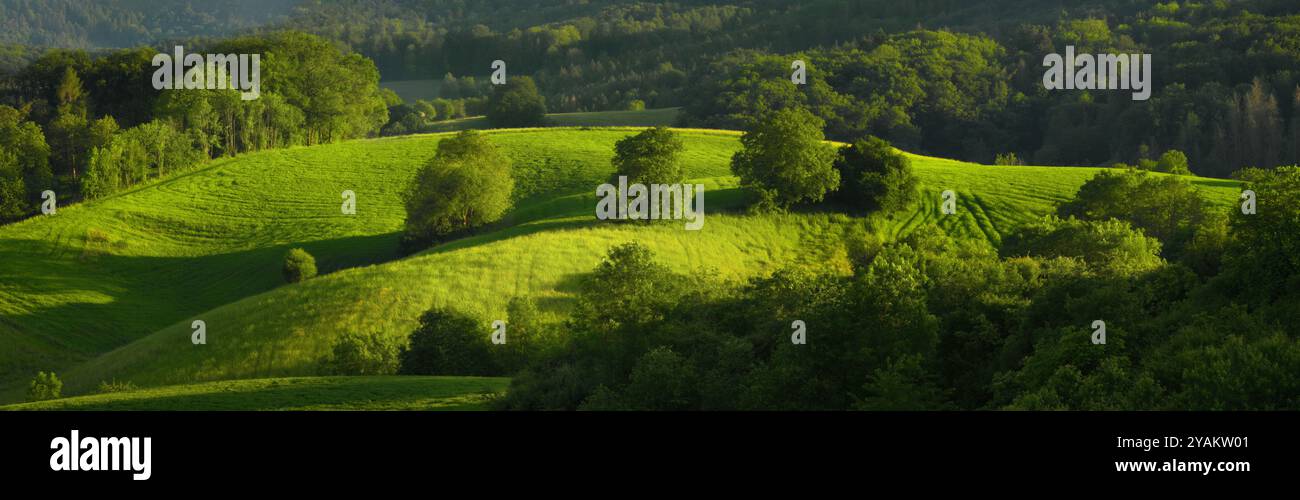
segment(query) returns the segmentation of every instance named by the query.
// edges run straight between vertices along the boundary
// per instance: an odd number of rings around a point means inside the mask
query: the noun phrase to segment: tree
[[[820,202],[828,191],[833,191],[839,186],[840,176],[833,166],[836,156],[835,148],[824,141],[822,129],[824,122],[806,110],[798,108],[788,108],[766,114],[741,139],[742,149],[732,156],[731,171],[740,178],[741,185],[753,188],[760,197],[755,209],[761,210],[786,209],[795,204],[806,201]]]
[[[1243,290],[1261,300],[1269,302],[1289,293],[1294,296],[1300,271],[1300,227],[1300,209],[1294,201],[1300,199],[1300,167],[1290,166],[1272,170],[1249,169],[1242,174],[1249,183],[1247,187],[1256,193],[1257,206],[1254,214],[1242,214],[1240,210],[1234,210],[1230,215],[1231,235],[1225,266],[1232,272],[1233,278]]]
[[[910,159],[896,150],[887,142],[873,136],[869,136],[840,149],[834,165],[839,174],[841,183],[835,197],[845,204],[867,211],[881,210],[888,213],[906,208],[919,197],[918,181],[912,171]]]
[[[4,149],[4,147],[0,145],[0,222],[5,222],[22,218],[28,211],[30,207],[27,201],[27,191],[23,180],[22,171],[17,159],[17,155]]]
[[[39,372],[29,384],[27,394],[28,401],[42,401],[60,398],[63,384],[54,372]]]
[[[291,283],[297,283],[311,278],[315,276],[317,272],[315,260],[313,256],[301,248],[295,248],[288,251],[285,256],[282,270],[282,274],[286,282]]]
[[[421,315],[417,328],[411,333],[408,346],[402,348],[399,354],[400,365],[398,373],[408,375],[493,375],[498,372],[490,351],[488,331],[471,318],[462,314],[435,306]]]
[[[1191,175],[1186,155],[1180,151],[1176,150],[1168,150],[1162,154],[1156,165],[1156,171],[1178,175]]]
[[[1171,259],[1179,259],[1200,230],[1207,224],[1212,223],[1211,208],[1194,186],[1185,180],[1175,177],[1150,174],[1143,171],[1119,172],[1108,170],[1100,172],[1081,186],[1073,199],[1057,207],[1057,214],[1063,218],[1075,217],[1082,220],[1097,221],[1116,219],[1128,222],[1148,236],[1157,238],[1162,244],[1164,256]]]
[[[629,183],[656,184],[669,184],[680,183],[685,176],[679,161],[679,155],[684,150],[684,145],[678,134],[663,126],[657,126],[619,140],[615,144],[615,153],[612,162],[617,175],[627,176]]]
[[[499,220],[511,205],[514,186],[510,160],[500,153],[484,134],[467,130],[439,142],[438,154],[419,170],[404,194],[404,204],[407,214],[405,239],[413,245],[436,241],[447,236]]]
[[[26,120],[26,113],[7,106],[0,105],[0,223],[19,219],[31,211],[40,201],[39,196],[42,191],[53,188],[53,177],[49,165],[50,149],[38,124]]]
[[[451,100],[440,98],[436,98],[431,103],[435,110],[435,119],[440,121],[452,119],[455,112],[455,106]]]
[[[424,100],[417,100],[415,104],[412,107],[415,112],[421,115],[421,117],[425,123],[435,121],[440,116],[437,109],[430,101]]]
[[[88,139],[87,103],[81,80],[73,68],[67,67],[55,91],[57,106],[56,118],[50,123],[49,133],[55,164],[61,166],[75,179],[78,175],[78,168],[82,163],[89,146]]]
[[[1131,276],[1160,267],[1164,263],[1160,257],[1161,243],[1154,238],[1146,236],[1140,229],[1133,228],[1128,222],[1112,219],[1097,221],[1080,220],[1073,218],[1064,219],[1050,215],[1043,220],[1023,225],[1004,238],[1001,253],[1005,256],[1068,257],[1080,259],[1094,269],[1110,275]]]
[[[396,373],[399,365],[398,355],[401,348],[394,342],[380,334],[363,334],[352,332],[346,332],[336,340],[331,349],[331,354],[322,361],[321,370],[324,375],[390,375]]]
[[[487,118],[490,124],[495,128],[540,126],[544,123],[546,111],[545,100],[540,94],[533,80],[528,76],[510,78],[508,82],[502,85],[496,85],[488,105]]]
[[[526,297],[516,297],[511,299],[507,306],[507,316],[506,345],[493,347],[498,354],[498,364],[506,374],[515,373],[525,367],[541,349],[545,335],[539,312],[532,300]]]

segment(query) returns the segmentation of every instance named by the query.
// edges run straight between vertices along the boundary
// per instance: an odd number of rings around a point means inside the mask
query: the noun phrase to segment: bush
[[[436,307],[424,313],[419,319],[419,326],[410,336],[409,345],[401,349],[399,356],[399,373],[413,375],[496,375],[498,371],[490,352],[490,341],[487,328],[481,328],[478,322],[468,316]]]
[[[888,212],[904,209],[918,198],[918,181],[912,171],[910,159],[893,148],[888,142],[871,135],[846,147],[840,149],[834,165],[840,176],[841,184],[835,196],[840,201],[852,207],[868,211],[882,210]]]
[[[52,372],[39,372],[29,384],[27,395],[28,401],[42,401],[60,398],[63,385],[62,381]]]
[[[618,140],[615,145],[615,154],[612,161],[616,174],[626,176],[629,183],[656,184],[671,184],[681,182],[685,175],[677,158],[684,149],[684,145],[678,134],[661,125]]]
[[[400,349],[398,343],[379,334],[363,334],[348,332],[336,340],[331,350],[331,354],[321,361],[321,372],[325,375],[390,375],[397,372],[399,364],[398,356]]]
[[[116,379],[111,381],[101,381],[96,390],[96,393],[102,394],[126,392],[133,391],[137,389],[133,383],[128,381],[124,382],[118,382]]]
[[[314,257],[304,250],[300,248],[295,248],[288,251],[285,256],[282,272],[285,281],[289,283],[297,283],[311,278],[317,275],[317,270]]]
[[[1164,153],[1157,162],[1155,169],[1160,172],[1168,173],[1176,175],[1192,175],[1189,169],[1188,159],[1182,151],[1174,150],[1169,150]]]
[[[808,111],[800,108],[787,108],[767,114],[757,121],[757,125],[743,135],[741,141],[743,148],[731,158],[731,171],[740,178],[741,185],[755,189],[760,198],[755,208],[761,211],[786,209],[799,202],[820,202],[827,192],[835,190],[840,185],[840,176],[833,166],[836,156],[836,149],[824,141],[823,121]]]
[[[1017,155],[1013,152],[995,155],[995,165],[1002,166],[1020,166],[1025,165],[1023,161],[1019,159]]]

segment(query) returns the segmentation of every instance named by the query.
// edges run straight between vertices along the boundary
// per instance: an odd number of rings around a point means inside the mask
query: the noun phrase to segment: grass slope
[[[331,377],[285,378],[227,381],[165,387],[74,397],[48,401],[0,406],[0,411],[35,410],[72,410],[95,411],[145,410],[234,410],[253,411],[276,410],[484,410],[490,398],[504,392],[509,382],[507,378],[466,377],[379,376],[375,377]]]
[[[60,370],[109,350],[205,311],[282,285],[278,272],[283,254],[290,246],[302,246],[315,255],[323,273],[393,259],[404,215],[399,196],[417,167],[434,155],[440,136],[424,135],[261,152],[215,162],[197,171],[176,176],[98,201],[60,208],[59,213],[0,227],[0,346],[0,381],[12,386],[27,380],[37,370]],[[541,129],[489,132],[515,164],[521,217],[525,217],[552,194],[588,190],[608,174],[613,141],[632,133],[632,129],[591,130]],[[733,135],[701,132],[688,137],[693,174],[710,177],[726,174],[725,160],[736,148]],[[340,213],[343,190],[354,190],[359,200],[356,216]]]
[[[406,336],[420,312],[437,303],[459,308],[488,322],[502,317],[506,301],[517,295],[533,296],[545,312],[561,315],[568,307],[579,276],[591,270],[611,245],[634,240],[648,245],[673,269],[741,279],[790,265],[847,270],[843,238],[869,225],[864,219],[823,212],[754,217],[727,211],[739,205],[741,195],[728,171],[728,159],[739,147],[736,132],[685,130],[687,175],[708,186],[706,223],[702,231],[683,231],[679,221],[650,224],[603,223],[593,220],[594,186],[609,176],[613,142],[636,129],[552,129],[494,130],[492,137],[516,163],[518,209],[497,228],[400,260],[374,265],[391,259],[403,216],[398,194],[416,167],[434,154],[439,135],[410,136],[258,153],[213,163],[206,168],[96,202],[61,209],[59,214],[0,228],[0,344],[16,347],[0,353],[0,379],[10,384],[9,399],[36,369],[59,369],[70,393],[85,392],[102,380],[128,380],[143,386],[214,380],[311,374],[337,334],[358,329],[391,336]],[[996,241],[1015,225],[1040,217],[1071,196],[1098,168],[990,167],[914,155],[925,195],[915,210],[875,224],[886,237],[898,237],[931,221],[959,235]],[[308,248],[328,274],[298,285],[282,286],[277,274],[282,254],[290,245]],[[1234,202],[1238,187],[1230,181],[1194,179],[1220,205]],[[947,188],[960,195],[957,215],[939,215],[939,193]],[[339,214],[340,192],[346,188],[358,193],[358,215]],[[190,322],[196,318],[207,322],[208,345],[190,345]]]

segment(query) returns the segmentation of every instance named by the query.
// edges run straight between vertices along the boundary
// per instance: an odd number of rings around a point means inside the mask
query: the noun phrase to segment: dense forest
[[[481,113],[490,61],[506,60],[512,75],[532,75],[552,112],[586,111],[684,106],[683,124],[736,128],[759,107],[806,105],[828,123],[828,137],[847,141],[867,132],[914,151],[988,163],[1001,154],[1013,154],[1026,163],[1057,165],[1135,164],[1173,149],[1185,153],[1194,174],[1224,177],[1241,168],[1296,163],[1300,154],[1300,73],[1300,4],[1275,0],[1207,1],[1202,2],[1013,0],[893,2],[889,1],[685,1],[664,4],[605,0],[545,4],[507,0],[344,0],[248,5],[238,2],[221,7],[193,8],[193,21],[202,26],[223,26],[232,31],[272,32],[285,28],[317,34],[372,59],[384,80],[436,79],[442,96],[460,107],[451,116]],[[152,16],[109,16],[107,6],[9,1],[0,4],[16,28],[1,42],[98,48],[210,36],[214,33]],[[1154,62],[1154,98],[1133,102],[1124,93],[1043,90],[1041,58],[1068,45],[1083,53],[1150,53]],[[797,89],[778,84],[796,58],[808,62],[808,83]],[[21,67],[35,58],[30,50],[8,44],[1,68]],[[75,40],[52,33],[80,33]]]

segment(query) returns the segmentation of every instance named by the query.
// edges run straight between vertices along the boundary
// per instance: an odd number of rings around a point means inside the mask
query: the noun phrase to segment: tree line
[[[242,100],[238,90],[154,90],[152,83],[154,49],[144,48],[118,50],[92,57],[82,50],[49,50],[11,78],[6,100],[11,104],[0,106],[0,221],[16,220],[32,213],[40,192],[54,189],[62,201],[99,198],[146,180],[193,167],[208,159],[273,148],[324,143],[375,135],[388,121],[388,107],[401,101],[378,87],[379,74],[373,63],[363,56],[341,49],[325,39],[304,33],[280,32],[222,40],[190,49],[191,53],[261,54],[261,96],[252,100]],[[206,71],[203,66],[188,71]]]

